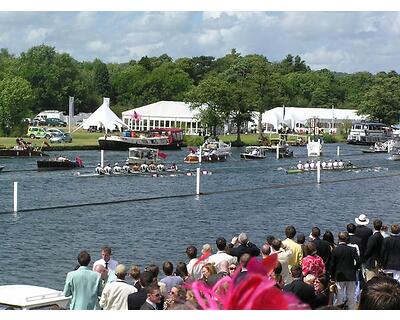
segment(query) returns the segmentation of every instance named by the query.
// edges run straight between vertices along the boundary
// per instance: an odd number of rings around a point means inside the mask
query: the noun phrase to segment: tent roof
[[[84,129],[88,129],[91,126],[103,127],[107,130],[114,130],[116,125],[120,130],[122,126],[123,127],[129,127],[109,108],[109,99],[104,97],[103,103],[94,113],[90,115],[90,117],[85,120],[75,131],[82,126]]]
[[[177,101],[161,101],[154,103],[122,112],[122,117],[131,117],[135,110],[141,117],[149,117],[172,118],[188,118],[192,119],[198,114],[198,110],[191,110],[188,103]]]
[[[285,107],[285,122],[291,120],[298,123],[304,123],[311,118],[326,119],[347,120],[358,121],[364,119],[365,117],[357,115],[357,110],[351,109],[342,109],[320,108],[311,108],[289,107]],[[269,110],[262,115],[262,121],[268,123],[274,124],[283,122],[283,107],[279,107]]]

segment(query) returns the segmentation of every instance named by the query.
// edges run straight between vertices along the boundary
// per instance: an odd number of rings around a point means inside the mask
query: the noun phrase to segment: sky
[[[144,56],[158,56],[165,53],[174,59],[204,55],[218,58],[224,56],[234,48],[243,55],[252,54],[260,54],[265,56],[271,61],[281,61],[287,54],[298,55],[314,70],[325,68],[333,71],[352,73],[361,71],[376,72],[394,70],[400,73],[400,11],[299,11],[281,10],[276,11],[260,10],[245,11],[246,7],[241,10],[197,11],[182,10],[178,7],[173,11],[157,11],[157,6],[151,11],[97,11],[95,6],[87,10],[78,6],[79,11],[57,11],[56,7],[49,11],[13,11],[13,6],[7,11],[0,12],[0,48],[7,48],[9,52],[18,56],[32,47],[43,44],[55,47],[57,52],[66,52],[79,61],[93,61],[96,57],[107,63],[121,63],[139,59]]]

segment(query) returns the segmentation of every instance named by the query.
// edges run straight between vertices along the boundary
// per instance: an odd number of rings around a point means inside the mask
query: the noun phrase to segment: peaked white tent
[[[90,126],[104,127],[106,131],[111,131],[116,129],[116,126],[120,132],[122,127],[128,128],[128,126],[110,109],[109,104],[109,98],[103,98],[103,104],[87,119],[77,128],[73,131],[75,131],[81,128],[88,130]]]

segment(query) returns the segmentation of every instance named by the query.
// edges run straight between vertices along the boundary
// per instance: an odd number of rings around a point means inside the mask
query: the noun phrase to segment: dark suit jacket
[[[331,254],[332,254],[330,243],[325,240],[319,239],[321,238],[317,238],[312,241],[313,242],[316,244],[317,250],[317,255],[321,257],[322,258],[327,269],[328,271],[331,258]]]
[[[358,247],[360,251],[360,255],[361,261],[364,261],[364,255],[365,249],[363,245],[362,240],[359,236],[355,235],[349,235],[349,238],[348,243],[352,244],[356,244]]]
[[[364,258],[366,262],[366,266],[368,269],[372,269],[376,266],[381,264],[381,250],[383,241],[383,237],[380,232],[376,232],[371,236],[369,238],[367,244],[366,250],[364,254]]]
[[[383,242],[381,252],[382,264],[382,268],[387,269],[399,270],[400,272],[400,235],[394,236],[393,235],[389,237],[384,239]]]
[[[141,288],[136,292],[128,295],[128,310],[140,310],[140,309],[145,302],[147,298],[146,290],[143,288]]]
[[[301,301],[308,304],[313,308],[314,306],[315,299],[316,297],[315,292],[313,287],[304,283],[302,279],[295,279],[295,280],[291,282],[291,283],[284,286],[283,291],[288,292],[290,292],[297,296]]]
[[[157,309],[153,309],[155,308],[147,302],[146,302],[141,306],[140,310],[155,310]]]
[[[347,244],[341,243],[333,250],[332,256],[331,267],[330,273],[332,278],[336,281],[356,281],[356,271],[360,268],[361,262],[360,258],[356,251],[354,247],[347,246]]]
[[[362,248],[360,248],[360,250],[363,254],[365,251],[366,247],[368,240],[368,239],[372,234],[373,233],[371,229],[369,227],[361,225],[357,225],[356,227],[355,234],[357,236],[360,238],[361,238]]]
[[[252,256],[258,256],[260,253],[260,249],[254,244],[250,242],[249,242],[245,245],[241,244],[237,247],[231,248],[230,250],[230,254],[237,257],[238,259],[239,260],[242,254],[247,253],[251,255]]]

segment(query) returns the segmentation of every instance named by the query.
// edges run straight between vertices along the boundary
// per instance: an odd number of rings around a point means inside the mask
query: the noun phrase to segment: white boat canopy
[[[105,128],[106,132],[114,130],[117,128],[121,131],[122,128],[128,128],[128,126],[110,109],[109,104],[109,98],[103,98],[103,104],[87,119],[78,127],[73,132],[81,128],[88,130],[90,126],[103,127]]]

